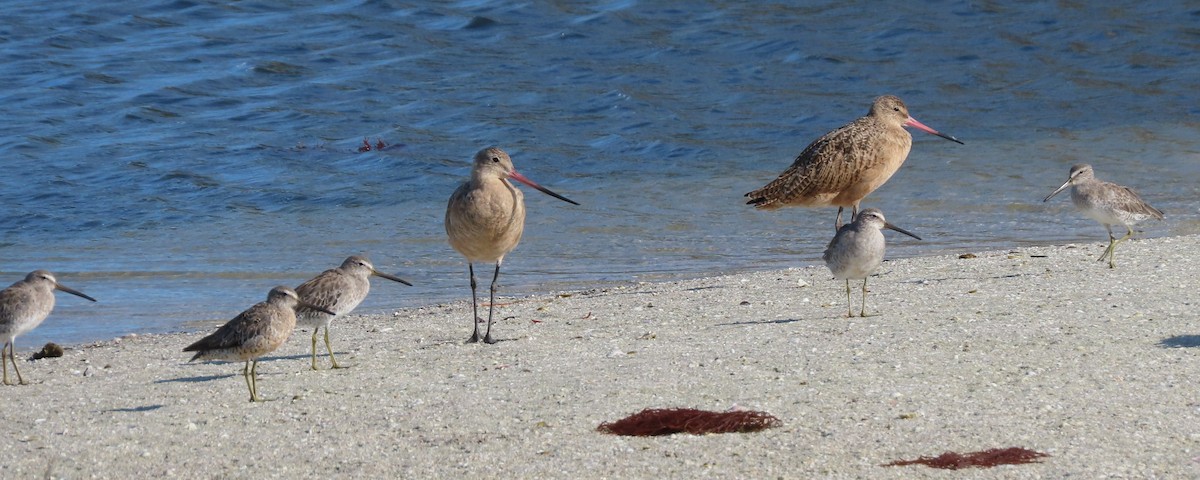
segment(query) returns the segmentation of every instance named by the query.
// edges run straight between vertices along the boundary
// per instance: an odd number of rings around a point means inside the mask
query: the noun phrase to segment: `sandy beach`
[[[1192,379],[1200,375],[1200,332],[1196,299],[1200,236],[1129,241],[1118,249],[1116,270],[1097,260],[1104,244],[1052,246],[887,261],[871,280],[867,309],[878,316],[846,319],[844,288],[823,265],[665,283],[617,284],[576,292],[502,300],[497,345],[468,344],[470,302],[465,284],[461,302],[344,319],[333,325],[334,345],[346,370],[309,370],[309,332],[297,331],[283,348],[259,364],[259,392],[270,401],[250,404],[239,363],[188,363],[182,348],[210,331],[140,336],[68,348],[64,357],[22,363],[22,372],[32,385],[0,387],[3,410],[3,478],[251,477],[502,478],[1101,478],[1200,477],[1200,396]],[[599,433],[595,427],[650,407],[765,410],[782,421],[782,426],[757,433],[626,438]],[[1023,447],[1050,455],[1040,463],[953,472],[920,466],[882,467],[896,460],[1005,447]]]

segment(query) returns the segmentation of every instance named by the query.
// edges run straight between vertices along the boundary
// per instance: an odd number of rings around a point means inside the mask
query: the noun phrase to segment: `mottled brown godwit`
[[[888,223],[879,209],[867,208],[858,214],[854,221],[839,228],[824,253],[823,258],[836,279],[845,279],[848,312],[847,317],[853,317],[851,302],[850,280],[862,279],[862,304],[859,316],[865,317],[865,303],[867,291],[867,279],[881,264],[885,251],[885,239],[881,229],[887,228],[920,240],[921,238],[905,230]]]
[[[1068,180],[1044,199],[1045,202],[1070,186],[1073,203],[1085,215],[1104,225],[1108,232],[1110,244],[1098,260],[1103,261],[1107,256],[1110,268],[1115,268],[1115,246],[1133,235],[1132,225],[1149,218],[1164,219],[1163,212],[1151,206],[1130,188],[1101,180],[1095,178],[1092,166],[1085,164],[1077,164],[1071,167]],[[1115,239],[1111,226],[1120,224],[1127,229],[1127,234],[1119,239]]]
[[[351,312],[367,297],[370,289],[369,277],[374,275],[410,286],[413,284],[398,277],[375,270],[370,261],[361,255],[347,257],[339,267],[327,270],[297,287],[296,291],[301,301],[334,312],[333,315],[301,306],[296,309],[297,321],[299,325],[313,328],[311,341],[312,351],[312,370],[318,370],[316,353],[318,332],[323,327],[325,332],[324,339],[332,364],[332,368],[342,368],[337,362],[331,345],[329,331],[331,322],[338,318]]]
[[[749,199],[747,203],[761,209],[774,209],[786,206],[839,206],[834,228],[841,228],[841,215],[844,207],[852,207],[852,221],[862,199],[886,182],[904,162],[911,148],[912,137],[903,127],[910,126],[934,135],[962,144],[958,139],[938,132],[911,117],[905,104],[896,96],[884,95],[875,99],[868,114],[819,138],[804,149],[789,168],[767,185],[746,194]]]
[[[467,259],[472,292],[473,320],[474,330],[468,342],[478,342],[480,338],[476,294],[477,286],[473,268],[473,262],[495,262],[495,270],[490,289],[489,312],[486,332],[482,338],[487,344],[496,343],[490,332],[493,322],[494,302],[498,276],[504,256],[516,247],[523,233],[525,214],[522,192],[507,180],[516,180],[551,196],[575,205],[579,204],[547,189],[522,176],[516,171],[508,154],[496,147],[489,147],[479,151],[475,156],[470,180],[458,187],[449,200],[445,217],[445,226],[450,245]]]
[[[250,392],[250,402],[261,401],[256,389],[256,368],[258,358],[277,349],[291,335],[296,323],[295,308],[302,306],[331,315],[336,315],[332,311],[302,302],[294,290],[285,286],[277,286],[270,291],[266,301],[255,304],[222,326],[215,332],[184,348],[184,352],[193,351],[197,352],[190,361],[201,360],[245,361],[243,374]]]
[[[0,363],[3,363],[3,384],[11,385],[7,375],[7,361],[11,360],[20,384],[26,384],[19,370],[15,356],[15,338],[39,326],[51,312],[55,304],[54,290],[60,290],[94,302],[94,298],[62,285],[58,283],[54,275],[45,270],[36,270],[27,274],[25,278],[0,291],[0,337],[5,340],[4,346],[0,351]]]

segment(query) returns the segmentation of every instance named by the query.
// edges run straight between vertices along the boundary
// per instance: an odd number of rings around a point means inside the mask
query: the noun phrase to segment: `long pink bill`
[[[515,171],[509,172],[509,178],[516,180],[540,191],[546,194],[566,202],[576,205],[580,205],[580,204],[537,184]]]
[[[960,144],[964,144],[963,142],[952,136],[941,133],[923,124],[914,118],[910,117],[904,124],[906,126],[910,126],[934,135]]]

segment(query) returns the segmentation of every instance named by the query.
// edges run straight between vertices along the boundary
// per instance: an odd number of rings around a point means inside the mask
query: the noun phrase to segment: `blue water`
[[[905,100],[916,119],[967,142],[961,146],[916,131],[912,155],[893,179],[863,203],[882,208],[889,220],[926,238],[892,237],[890,257],[1104,239],[1104,228],[1074,212],[1066,196],[1043,205],[1041,199],[1064,181],[1071,163],[1092,162],[1099,177],[1136,187],[1168,220],[1141,226],[1148,237],[1200,232],[1200,9],[1188,2],[1122,2],[1101,8],[1042,2],[829,2],[798,6],[753,2],[460,2],[437,6],[381,1],[258,2],[114,1],[6,1],[0,33],[0,222],[0,283],[13,282],[35,268],[49,268],[63,283],[100,299],[95,305],[65,294],[44,326],[19,339],[20,348],[105,339],[133,332],[179,331],[230,318],[278,284],[295,285],[356,252],[417,285],[411,288],[378,281],[363,313],[467,299],[466,264],[445,242],[442,221],[446,198],[466,178],[472,153],[489,144],[506,148],[523,174],[583,204],[578,208],[527,189],[529,217],[524,241],[505,261],[503,292],[515,294],[592,286],[614,281],[666,279],[814,264],[832,234],[833,208],[761,212],[744,205],[742,194],[773,180],[812,139],[865,113],[874,96],[892,92]]]

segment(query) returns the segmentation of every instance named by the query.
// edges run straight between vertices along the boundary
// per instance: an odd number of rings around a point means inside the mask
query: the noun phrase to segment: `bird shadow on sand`
[[[175,378],[171,379],[165,379],[157,380],[153,383],[197,383],[230,378],[234,376],[234,374],[223,374],[221,375],[213,375]],[[239,372],[237,375],[241,375]]]
[[[1168,337],[1159,342],[1158,345],[1163,348],[1193,348],[1200,347],[1200,335],[1178,335],[1174,336]]]
[[[155,405],[147,405],[138,407],[116,408],[104,410],[103,412],[108,413],[131,413],[144,412],[156,410],[164,407],[166,405],[160,404]]]
[[[433,341],[417,348],[421,350],[425,350],[448,347],[461,347],[474,345],[478,346],[481,345],[485,347],[489,345],[481,341],[475,342],[470,342],[460,338],[445,338]],[[521,338],[500,338],[496,340],[496,344],[519,341]]]
[[[716,324],[714,326],[736,326],[757,325],[780,324],[787,324],[805,321],[801,319],[778,319],[776,320],[741,321]]]
[[[460,345],[465,343],[467,343],[460,339],[451,339],[445,338],[443,339],[435,340],[417,347],[417,349],[422,350]]]
[[[303,354],[271,356],[264,356],[259,359],[259,363],[280,360],[297,360],[302,359],[307,360],[312,358],[311,353],[301,353]],[[341,356],[345,355],[347,356],[351,354],[348,352],[335,352],[335,355]],[[328,357],[328,353],[318,353],[318,359]]]
[[[920,285],[953,281],[976,281],[982,278],[997,280],[1001,280],[1025,277],[1038,277],[1042,275],[1038,273],[1014,273],[1012,274],[1005,274],[986,277],[951,277],[929,278],[919,278],[907,280],[899,280],[895,283],[908,284],[916,284]]]

